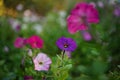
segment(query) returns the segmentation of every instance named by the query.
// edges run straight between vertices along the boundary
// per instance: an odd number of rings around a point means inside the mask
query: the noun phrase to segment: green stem
[[[42,79],[42,80],[46,80],[46,78],[43,74]]]
[[[25,57],[24,55],[21,61],[21,65],[20,66],[23,72],[23,75],[25,75]]]
[[[65,50],[63,50],[62,55],[62,61],[64,58]]]
[[[20,65],[23,72],[23,75],[25,75],[25,61],[26,55],[25,54],[26,52],[23,48],[22,50],[22,54],[23,56],[21,61],[21,65]]]

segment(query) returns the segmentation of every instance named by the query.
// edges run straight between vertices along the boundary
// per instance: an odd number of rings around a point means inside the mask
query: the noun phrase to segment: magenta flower
[[[16,38],[16,40],[14,42],[14,46],[17,48],[21,48],[25,46],[26,44],[26,39],[21,37],[20,37]]]
[[[81,30],[87,30],[88,29],[88,25],[91,23],[98,23],[99,21],[99,17],[98,12],[93,5],[83,2],[80,3],[75,6],[76,7],[72,9],[71,13],[68,17],[67,19],[68,31],[72,34],[73,34],[78,31]]]
[[[42,48],[43,46],[43,40],[38,36],[35,35],[31,36],[31,37],[27,39],[27,43],[30,44],[31,47],[34,48]]]
[[[32,76],[24,76],[24,80],[34,80]]]
[[[33,59],[35,70],[40,71],[48,71],[51,63],[52,63],[51,59],[45,54],[44,53],[40,53]]]
[[[16,28],[15,29],[17,32],[20,31],[21,27],[21,25],[16,25]]]
[[[61,50],[70,51],[70,52],[75,50],[77,47],[76,43],[72,38],[68,38],[62,37],[58,39],[56,43],[56,44]]]

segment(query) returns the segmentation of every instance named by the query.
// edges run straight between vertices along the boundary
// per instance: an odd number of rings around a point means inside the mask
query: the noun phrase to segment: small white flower
[[[18,11],[24,10],[23,9],[23,5],[22,4],[18,4],[16,8]]]
[[[37,32],[35,33],[39,33],[38,34],[42,32],[42,26],[39,24],[35,24],[33,27],[33,29]]]
[[[6,52],[9,52],[9,50],[8,46],[4,46],[4,49],[2,49]]]

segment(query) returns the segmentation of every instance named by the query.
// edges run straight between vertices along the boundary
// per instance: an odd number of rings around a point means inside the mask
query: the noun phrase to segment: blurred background
[[[73,52],[72,55],[73,68],[70,70],[68,79],[66,80],[120,80],[120,42],[119,44],[120,38],[120,1],[118,0],[0,0],[0,80],[23,80],[23,76],[21,74],[21,69],[20,67],[22,56],[20,49],[16,49],[13,44],[15,39],[18,37],[28,37],[32,35],[39,35],[44,41],[44,47],[41,51],[48,54],[50,57],[55,56],[60,53],[60,51],[57,47],[55,43],[58,38],[62,36],[69,37],[73,38],[77,43],[77,47],[76,51]],[[66,24],[66,19],[69,14],[71,9],[75,6],[76,2],[77,3],[82,1],[85,1],[90,3],[91,4],[92,4],[98,9],[100,17],[100,21],[99,24],[92,24],[91,26],[91,30],[87,31],[87,33],[79,32],[73,35],[68,32]]]

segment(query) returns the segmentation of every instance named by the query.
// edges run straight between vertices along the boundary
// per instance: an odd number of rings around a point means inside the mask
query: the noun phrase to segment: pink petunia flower
[[[98,12],[93,5],[83,2],[79,3],[75,6],[76,7],[72,9],[71,13],[68,17],[67,19],[68,31],[72,34],[73,34],[78,31],[81,30],[87,30],[88,29],[88,25],[91,23],[98,23],[99,21],[99,17]]]
[[[40,71],[48,71],[51,63],[52,63],[51,59],[45,54],[44,53],[40,53],[33,59],[35,70]]]
[[[17,48],[21,48],[25,46],[26,44],[26,39],[21,37],[20,37],[16,38],[16,40],[14,42],[14,46]]]
[[[83,37],[83,38],[85,41],[89,41],[93,38],[92,37],[90,33],[86,31],[82,31],[81,33]]]
[[[69,51],[65,51],[65,54],[69,57],[67,58],[71,58],[71,52]]]
[[[103,8],[104,7],[104,3],[102,1],[98,1],[97,3],[98,7]]]
[[[94,7],[96,7],[96,3],[94,2],[92,2],[88,3]]]
[[[35,35],[31,36],[31,37],[27,39],[27,43],[30,44],[31,47],[34,48],[42,48],[43,46],[43,40],[39,37],[40,36]]]

